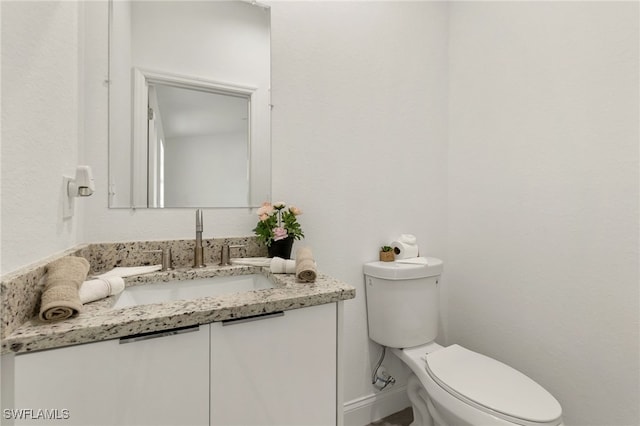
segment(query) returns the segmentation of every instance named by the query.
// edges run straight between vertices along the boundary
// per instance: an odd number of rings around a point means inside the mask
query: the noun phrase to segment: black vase
[[[275,257],[279,257],[285,259],[290,259],[294,238],[290,236],[284,239],[272,242],[268,249],[268,257],[272,258]]]

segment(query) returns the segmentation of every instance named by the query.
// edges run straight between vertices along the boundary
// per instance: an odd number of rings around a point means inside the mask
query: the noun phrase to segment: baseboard
[[[408,399],[406,391],[406,385],[402,385],[382,392],[366,396],[349,401],[344,404],[344,426],[364,426],[402,410],[411,405]]]

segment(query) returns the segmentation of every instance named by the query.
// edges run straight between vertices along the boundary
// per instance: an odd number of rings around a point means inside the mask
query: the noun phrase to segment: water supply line
[[[385,368],[382,364],[386,353],[386,347],[382,345],[382,352],[380,357],[373,371],[372,378],[372,384],[381,391],[385,389],[389,385],[395,384],[395,378],[388,374]]]

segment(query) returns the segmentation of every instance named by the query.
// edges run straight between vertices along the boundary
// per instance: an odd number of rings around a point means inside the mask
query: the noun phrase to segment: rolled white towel
[[[271,259],[270,265],[270,269],[272,273],[279,273],[292,274],[296,273],[296,264],[295,260],[279,258],[280,257],[275,257]]]
[[[133,267],[116,267],[111,270],[99,275],[94,276],[94,278],[107,277],[117,276],[118,277],[126,277],[159,271],[162,269],[162,265],[158,264],[160,265],[156,265]]]
[[[123,278],[118,276],[107,276],[85,281],[82,283],[79,289],[79,297],[82,304],[84,304],[105,298],[109,296],[118,294],[124,290],[125,286]]]

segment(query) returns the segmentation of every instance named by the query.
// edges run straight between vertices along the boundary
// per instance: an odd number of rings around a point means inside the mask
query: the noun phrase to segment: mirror
[[[268,7],[242,1],[118,1],[110,1],[109,102],[109,208],[147,208],[180,207],[197,208],[256,207],[270,198],[271,175],[270,146],[270,17]]]

